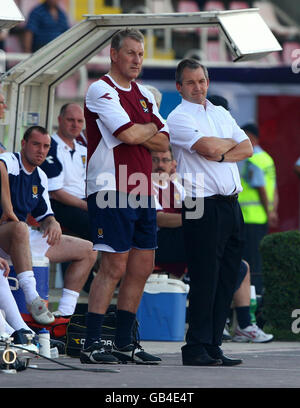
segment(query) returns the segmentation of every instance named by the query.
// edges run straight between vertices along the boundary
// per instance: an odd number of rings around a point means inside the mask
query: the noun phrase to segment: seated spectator
[[[274,337],[272,334],[267,334],[262,330],[255,324],[251,323],[250,306],[250,268],[248,263],[244,260],[242,260],[239,273],[238,280],[233,298],[233,306],[236,312],[237,317],[238,325],[235,330],[234,336],[232,340],[236,342],[243,342],[266,343],[272,341]]]
[[[96,253],[92,248],[92,242],[74,237],[62,235],[61,228],[55,218],[51,207],[48,193],[47,178],[45,174],[38,166],[42,164],[48,154],[51,139],[46,129],[39,126],[34,126],[27,129],[21,142],[21,151],[17,153],[4,153],[0,155],[1,187],[0,251],[0,256],[6,258],[10,255],[20,286],[24,293],[27,306],[35,321],[41,324],[49,324],[53,322],[55,317],[47,308],[37,292],[35,279],[32,266],[32,256],[47,257],[52,262],[71,262],[66,272],[63,291],[56,315],[65,316],[73,314],[81,290],[86,281],[90,270],[96,259]],[[41,231],[31,230],[26,223],[26,218],[29,213],[40,223]]]
[[[51,138],[51,146],[47,157],[41,167],[45,172],[48,178],[48,189],[50,197],[51,206],[56,219],[68,234],[77,236],[84,239],[90,240],[90,224],[87,209],[87,202],[85,198],[85,191],[87,147],[78,141],[78,138],[82,137],[82,131],[84,124],[84,115],[83,110],[80,105],[73,103],[62,105],[58,118],[58,130]],[[94,276],[93,269],[83,290],[88,292]],[[62,264],[62,272],[64,274],[68,264]]]
[[[158,247],[155,252],[155,265],[161,267],[168,273],[170,278],[183,278],[186,268],[181,219],[181,200],[183,199],[184,189],[176,180],[176,161],[173,156],[170,146],[167,152],[152,152],[152,160],[153,182],[156,193],[157,223],[158,229],[157,233]],[[162,98],[162,94],[156,87],[149,85],[144,85],[154,96],[158,109],[160,109]],[[177,201],[176,209],[174,207],[174,202],[175,196]]]
[[[62,106],[58,118],[58,130],[51,138],[51,146],[46,159],[40,167],[46,174],[48,178],[48,189],[51,201],[51,206],[56,218],[60,225],[68,230],[72,233],[84,239],[90,239],[90,233],[85,190],[87,148],[76,141],[76,139],[80,134],[84,125],[84,116],[82,108],[77,104],[71,103]]]
[[[79,136],[76,137],[76,141],[80,144],[86,147],[87,147],[88,142],[87,140],[86,131],[85,129],[81,131]]]
[[[155,265],[163,267],[168,272],[170,276],[180,278],[184,275],[186,267],[186,258],[185,254],[183,236],[181,214],[181,208],[184,197],[184,190],[181,184],[176,181],[174,177],[170,177],[173,170],[173,158],[171,149],[165,152],[152,152],[152,161],[153,183],[156,196],[157,222],[158,229],[157,236],[157,243],[158,247],[155,253]]]
[[[60,0],[46,0],[41,4],[34,8],[29,15],[26,27],[25,26],[24,43],[24,52],[33,53],[69,29],[69,25],[66,14],[58,5]]]

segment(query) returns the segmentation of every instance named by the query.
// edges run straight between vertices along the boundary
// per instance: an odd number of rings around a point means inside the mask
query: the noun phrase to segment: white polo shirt
[[[41,167],[47,175],[48,179],[48,191],[53,191],[61,189],[81,199],[86,198],[86,168],[87,148],[74,140],[74,150],[72,150],[56,133],[52,135],[51,146],[46,159]]]
[[[211,136],[223,138],[232,138],[238,143],[248,139],[244,131],[240,129],[236,122],[227,110],[220,106],[215,106],[206,99],[206,110],[202,104],[191,103],[184,99],[169,115],[167,121],[170,134],[170,140],[174,156],[177,161],[177,171],[182,177],[187,196],[194,197],[204,197],[217,194],[228,195],[242,191],[242,188],[237,164],[232,162],[221,162],[209,161],[192,149],[192,146],[202,137],[207,137]]]

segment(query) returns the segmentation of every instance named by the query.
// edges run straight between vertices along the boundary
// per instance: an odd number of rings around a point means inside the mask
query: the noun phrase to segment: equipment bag
[[[74,314],[70,319],[66,332],[66,355],[73,357],[79,357],[81,349],[84,343],[86,335],[86,316],[83,314]],[[108,310],[104,317],[102,328],[101,342],[102,342],[104,347],[108,350],[110,350],[112,346],[114,340],[116,327],[116,315],[114,310]]]
[[[48,330],[52,339],[63,340],[66,334],[68,324],[70,319],[68,318],[61,317],[57,317],[53,323],[46,325],[37,323],[30,314],[21,313],[21,315],[26,324],[37,334],[40,330],[44,328]]]
[[[81,350],[85,340],[86,334],[86,314],[74,314],[71,318],[66,331],[66,355],[73,357],[79,357]],[[104,320],[102,326],[101,342],[102,342],[104,348],[109,351],[111,350],[114,341],[116,330],[116,305],[110,305],[104,317]],[[133,328],[132,335],[133,339],[133,343],[138,343],[139,341],[138,322],[136,318]]]

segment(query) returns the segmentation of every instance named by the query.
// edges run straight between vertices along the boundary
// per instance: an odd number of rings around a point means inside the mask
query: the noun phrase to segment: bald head
[[[58,131],[58,135],[65,140],[66,139],[73,141],[75,139],[79,136],[83,128],[84,124],[84,114],[83,110],[79,104],[71,103],[62,106],[58,119],[58,125],[59,123]]]

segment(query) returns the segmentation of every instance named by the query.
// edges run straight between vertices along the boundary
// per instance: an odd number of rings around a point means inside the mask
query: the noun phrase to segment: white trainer
[[[231,341],[232,339],[232,338],[229,332],[227,324],[226,324],[224,328],[222,337],[222,341]]]
[[[241,329],[238,325],[235,331],[235,335],[233,336],[232,341],[237,342],[246,342],[261,343],[265,343],[270,342],[273,340],[274,336],[271,334],[267,334],[256,325],[252,324],[253,325],[250,325],[244,329]]]
[[[39,297],[36,297],[31,304],[27,305],[27,308],[36,322],[40,324],[44,324],[47,325],[53,323],[55,319],[55,316],[48,310],[44,301]]]

